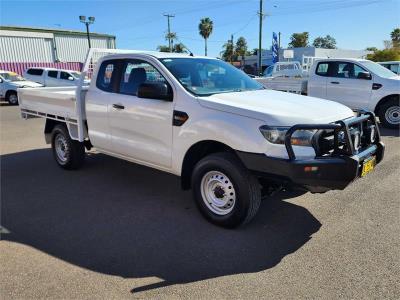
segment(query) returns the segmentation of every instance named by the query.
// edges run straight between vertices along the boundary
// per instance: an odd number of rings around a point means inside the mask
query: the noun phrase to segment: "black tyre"
[[[233,228],[249,222],[256,214],[259,208],[261,200],[261,189],[258,180],[246,169],[238,158],[234,154],[228,153],[215,153],[204,158],[197,163],[192,174],[192,184],[193,192],[196,203],[204,217],[214,224],[228,228]]]
[[[382,105],[379,108],[378,114],[380,122],[383,126],[387,128],[396,129],[400,127],[400,97],[395,97],[390,100],[386,102]]]
[[[11,105],[18,105],[18,97],[17,92],[13,91],[9,91],[8,93],[7,91],[6,97],[6,101]]]
[[[64,169],[70,170],[73,169],[77,169],[83,164],[85,155],[85,149],[83,143],[73,140],[70,137],[68,130],[65,125],[59,125],[55,126],[52,132],[52,148],[54,157],[58,165]]]

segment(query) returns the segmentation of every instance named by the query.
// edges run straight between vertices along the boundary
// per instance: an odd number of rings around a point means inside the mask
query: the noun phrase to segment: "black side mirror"
[[[357,78],[360,79],[371,80],[372,78],[371,74],[368,72],[359,72]]]
[[[157,83],[143,83],[139,86],[137,96],[140,98],[158,99],[159,100],[172,101],[173,99],[173,94],[171,89],[169,85],[165,84],[167,83],[155,82]]]

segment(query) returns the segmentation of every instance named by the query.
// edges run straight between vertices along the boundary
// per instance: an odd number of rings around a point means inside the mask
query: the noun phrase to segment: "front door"
[[[147,61],[135,59],[127,59],[122,62],[119,69],[120,75],[118,92],[111,97],[108,108],[109,123],[112,142],[113,153],[125,156],[129,158],[150,164],[167,168],[171,166],[172,128],[173,102],[163,100],[139,98],[137,94],[138,89],[141,84],[159,81],[169,84],[166,80],[156,68]]]
[[[372,79],[361,79],[359,74],[367,71],[358,65],[350,62],[335,62],[329,67],[333,69],[329,71],[330,74],[327,81],[327,99],[342,103],[353,109],[358,109],[365,108],[368,104],[372,90]]]

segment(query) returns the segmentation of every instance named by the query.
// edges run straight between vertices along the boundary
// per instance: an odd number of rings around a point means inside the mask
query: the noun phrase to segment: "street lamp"
[[[85,24],[86,26],[87,37],[88,41],[89,49],[91,48],[90,36],[89,31],[89,25],[94,23],[95,19],[95,17],[88,17],[88,20],[86,20],[86,16],[79,16],[79,18],[80,22]]]

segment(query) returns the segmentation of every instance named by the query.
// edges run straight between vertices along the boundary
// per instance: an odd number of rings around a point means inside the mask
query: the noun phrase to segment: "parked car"
[[[12,105],[17,105],[18,101],[17,88],[33,87],[42,87],[43,85],[27,80],[17,74],[13,72],[9,71],[0,70],[0,98],[3,98]]]
[[[308,78],[278,78],[266,81],[261,78],[257,78],[265,87],[276,90],[296,92],[311,96],[335,101],[343,104],[355,110],[363,109],[372,111],[377,114],[382,125],[389,128],[399,128],[400,124],[400,77],[377,63],[368,60],[360,59],[319,59],[312,66]]]
[[[389,61],[385,62],[377,62],[381,65],[398,75],[400,75],[400,61]]]
[[[75,86],[79,84],[80,72],[71,70],[67,70],[50,68],[45,68],[34,67],[26,69],[24,73],[24,77],[35,82],[37,82],[49,87],[64,86]],[[85,85],[87,85],[91,82],[87,79],[85,79],[84,82]]]
[[[96,147],[98,151],[180,176],[182,188],[193,189],[193,195],[202,214],[210,221],[223,227],[233,227],[249,222],[255,215],[260,205],[262,191],[270,191],[293,187],[317,193],[344,188],[358,177],[368,175],[383,158],[384,145],[381,141],[374,114],[370,112],[360,113],[356,117],[352,110],[341,104],[331,101],[268,90],[232,65],[217,59],[204,57],[195,57],[174,53],[125,51],[120,54],[116,50],[112,50],[114,54],[104,56],[97,62],[90,87],[73,87],[28,89],[19,90],[21,115],[25,117],[46,117],[45,140],[51,144],[56,164],[65,169],[75,169],[80,167],[84,161],[85,149]],[[89,70],[91,54],[83,70]],[[147,76],[152,73],[158,76]]]

